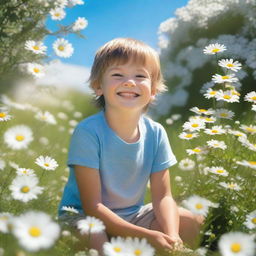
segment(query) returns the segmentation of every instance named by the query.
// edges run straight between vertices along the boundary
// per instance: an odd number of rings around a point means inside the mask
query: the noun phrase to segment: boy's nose
[[[135,82],[134,81],[130,79],[130,80],[125,81],[124,84],[125,87],[134,87],[135,86]]]

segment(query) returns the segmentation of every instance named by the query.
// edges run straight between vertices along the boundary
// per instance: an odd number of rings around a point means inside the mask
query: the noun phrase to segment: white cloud
[[[91,93],[93,92],[89,89],[87,81],[89,77],[90,73],[90,69],[89,68],[77,65],[67,64],[62,62],[58,60],[55,60],[46,65],[45,70],[45,76],[39,79],[37,79],[36,83],[42,85],[53,85],[58,88],[62,87],[66,87],[76,89],[86,93]]]

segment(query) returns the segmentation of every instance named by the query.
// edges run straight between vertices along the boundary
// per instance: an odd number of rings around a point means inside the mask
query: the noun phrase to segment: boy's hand
[[[173,250],[179,250],[180,247],[183,247],[183,244],[181,239],[177,236],[169,236],[161,232],[151,230],[147,238],[150,243],[157,249],[164,250],[162,249]]]

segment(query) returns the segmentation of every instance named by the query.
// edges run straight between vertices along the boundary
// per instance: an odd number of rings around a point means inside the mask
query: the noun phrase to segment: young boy
[[[95,93],[97,103],[103,110],[96,114],[83,120],[76,128],[72,136],[68,159],[68,164],[70,168],[70,176],[65,188],[59,210],[60,218],[65,221],[65,216],[61,210],[62,206],[73,206],[82,214],[69,222],[75,227],[77,221],[87,215],[94,216],[103,221],[106,227],[106,233],[99,234],[96,239],[91,239],[91,247],[98,249],[101,253],[102,244],[108,240],[108,236],[139,237],[144,237],[155,247],[159,249],[173,249],[184,242],[192,244],[199,231],[202,218],[182,208],[178,208],[172,197],[168,168],[177,162],[172,152],[166,132],[162,126],[144,115],[146,110],[157,94],[166,90],[162,77],[158,55],[151,47],[137,40],[126,38],[118,38],[109,42],[99,49],[95,57],[94,63],[91,71],[90,84]],[[143,206],[144,195],[148,181],[150,179],[152,204]]]

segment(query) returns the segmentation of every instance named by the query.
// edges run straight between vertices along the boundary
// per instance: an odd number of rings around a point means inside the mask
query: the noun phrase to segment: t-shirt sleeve
[[[84,166],[92,168],[99,169],[99,141],[96,134],[82,126],[77,126],[71,138],[69,149],[68,158],[68,163],[67,161],[68,166],[77,165]]]
[[[157,148],[152,168],[151,173],[157,172],[168,168],[172,166],[177,163],[176,157],[175,156],[172,151],[167,134],[163,126],[159,125],[159,128],[157,142]]]

